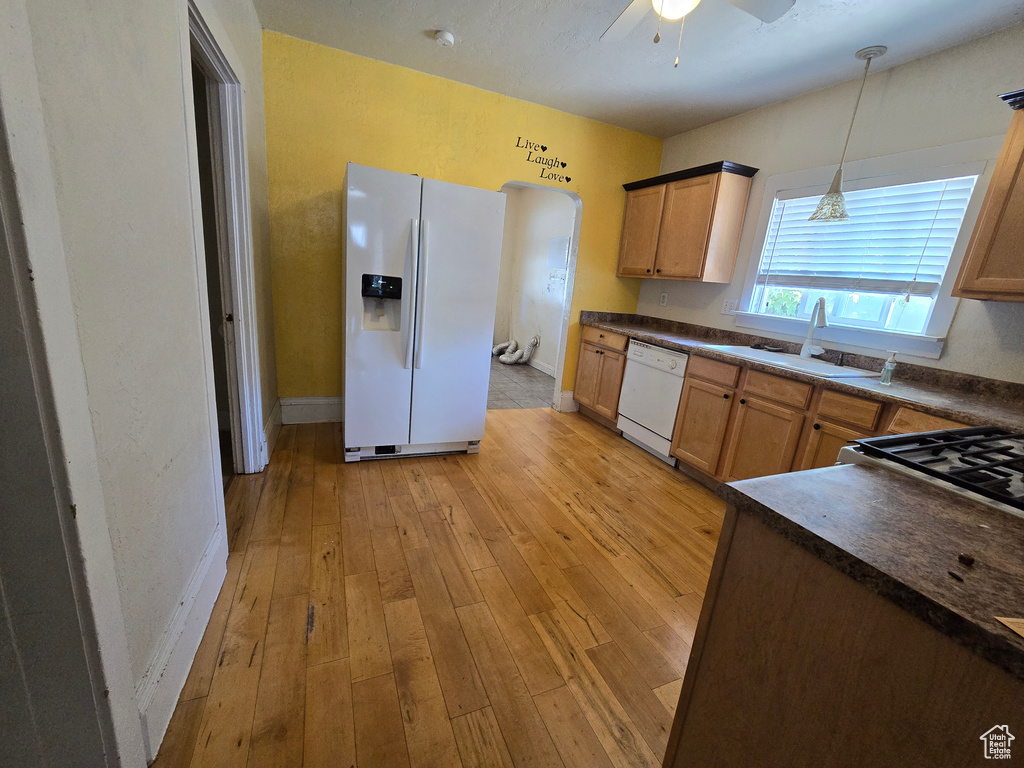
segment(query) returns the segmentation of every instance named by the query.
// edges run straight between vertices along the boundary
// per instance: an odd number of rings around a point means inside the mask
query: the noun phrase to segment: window
[[[774,199],[749,305],[749,313],[776,317],[808,319],[818,297],[825,297],[830,325],[914,335],[924,335],[978,178],[977,174],[909,183],[856,189],[845,194],[850,220],[843,222],[808,222],[821,194],[806,195],[806,190],[780,191]]]

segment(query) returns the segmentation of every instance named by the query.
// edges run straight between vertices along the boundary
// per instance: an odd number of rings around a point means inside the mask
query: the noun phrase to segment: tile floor
[[[551,407],[554,391],[554,378],[528,365],[505,365],[499,362],[497,357],[491,357],[491,371],[487,406],[489,410]]]

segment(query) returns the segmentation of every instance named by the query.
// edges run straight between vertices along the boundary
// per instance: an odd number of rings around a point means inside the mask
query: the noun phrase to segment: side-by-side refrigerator
[[[505,194],[349,163],[346,176],[345,359],[344,440],[346,461],[393,456],[478,450],[484,430],[505,203]]]

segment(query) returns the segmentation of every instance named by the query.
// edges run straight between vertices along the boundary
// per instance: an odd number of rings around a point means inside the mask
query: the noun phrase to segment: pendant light
[[[836,222],[849,220],[842,188],[842,172],[849,143],[871,61],[875,58],[884,54],[887,50],[887,46],[871,46],[857,51],[855,57],[865,61],[864,72],[839,166],[828,191],[820,200],[816,209],[808,221]]]

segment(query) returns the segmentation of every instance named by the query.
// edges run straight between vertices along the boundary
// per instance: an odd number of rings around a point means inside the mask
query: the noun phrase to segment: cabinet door
[[[655,265],[655,277],[686,278],[700,280],[702,276],[715,200],[719,179],[719,173],[674,182],[667,184]]]
[[[730,413],[734,400],[734,390],[687,376],[685,380],[673,436],[672,454],[681,460],[713,476],[719,461]]]
[[[618,275],[637,277],[652,276],[659,235],[665,191],[665,184],[627,192],[618,268]]]
[[[601,361],[601,351],[596,347],[586,342],[581,345],[575,381],[573,398],[578,402],[592,408],[597,398]]]
[[[808,442],[798,465],[794,469],[801,470],[833,466],[836,462],[840,449],[854,440],[869,437],[871,434],[838,425],[819,419],[813,423]]]
[[[1024,110],[1016,110],[993,176],[986,194],[980,215],[969,244],[967,253],[953,290],[953,295],[971,298],[1024,301],[1024,260],[1021,256],[1021,244],[1024,240]]]
[[[619,399],[624,369],[625,355],[607,350],[599,350],[601,359],[596,398],[592,406],[596,412],[614,421],[617,417],[617,407]]]
[[[734,426],[727,439],[728,445],[722,475],[727,482],[737,480],[789,472],[792,468],[805,417],[803,413],[753,397],[745,396],[740,399]]]

